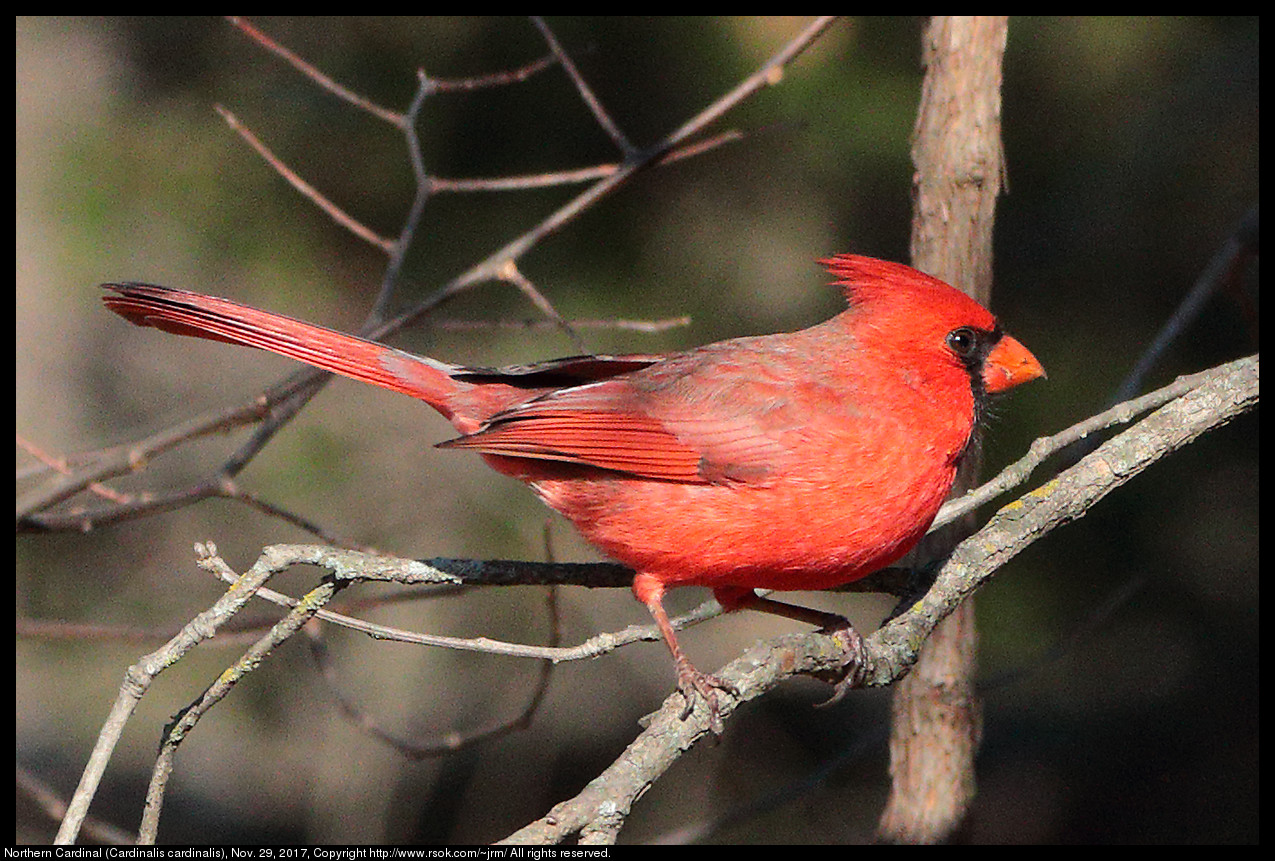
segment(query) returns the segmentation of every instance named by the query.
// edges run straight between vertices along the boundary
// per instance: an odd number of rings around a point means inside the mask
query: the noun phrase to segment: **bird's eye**
[[[977,349],[978,339],[974,330],[967,327],[962,327],[949,332],[946,338],[946,343],[949,348],[960,357],[966,359],[973,357]]]

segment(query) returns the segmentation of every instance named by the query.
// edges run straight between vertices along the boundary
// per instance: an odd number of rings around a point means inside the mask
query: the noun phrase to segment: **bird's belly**
[[[545,502],[571,520],[586,539],[614,559],[668,584],[804,590],[829,588],[858,579],[897,560],[922,537],[950,489],[956,469],[948,467],[907,481],[886,471],[853,484],[786,479],[766,486],[683,484],[619,476],[586,480],[539,480],[531,484]]]

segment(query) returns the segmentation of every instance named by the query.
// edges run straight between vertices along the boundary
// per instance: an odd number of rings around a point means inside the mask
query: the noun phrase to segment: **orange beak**
[[[999,393],[1037,378],[1046,376],[1045,370],[1035,357],[1019,341],[1005,334],[986,358],[983,370],[983,378],[987,393]]]

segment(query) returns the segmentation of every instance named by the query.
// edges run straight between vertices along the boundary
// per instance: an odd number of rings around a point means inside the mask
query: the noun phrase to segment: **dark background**
[[[300,198],[230,131],[211,106],[223,103],[309,181],[376,231],[397,233],[413,191],[399,132],[335,100],[217,18],[77,19],[17,20],[17,432],[57,455],[124,443],[214,408],[239,403],[292,368],[284,359],[130,328],[101,308],[96,284],[107,279],[144,280],[212,292],[349,330],[360,324],[380,281],[385,259]],[[1170,457],[1016,559],[978,598],[986,711],[977,800],[964,837],[976,842],[1251,842],[1257,839],[1257,417],[1251,414]],[[1000,405],[985,449],[989,471],[1021,455],[1030,441],[1097,412],[1258,195],[1258,24],[1256,18],[1012,19],[1003,109],[1010,187],[997,212],[994,310],[1050,372]],[[910,213],[909,137],[918,101],[921,18],[841,20],[773,86],[714,126],[746,130],[746,140],[644,175],[531,252],[520,267],[568,318],[692,316],[692,325],[659,335],[585,330],[590,350],[647,352],[813,324],[840,307],[814,258],[842,250],[906,260]],[[493,841],[546,812],[611,762],[673,685],[664,646],[653,643],[557,670],[546,702],[528,730],[447,758],[409,763],[341,719],[301,643],[289,643],[220,705],[181,748],[161,831],[163,841]],[[414,401],[337,380],[241,475],[242,486],[354,539],[400,555],[543,558],[545,510],[524,490],[467,455],[431,449],[451,428]],[[869,838],[888,789],[885,737],[888,692],[858,693],[826,711],[810,708],[827,690],[802,680],[740,710],[719,746],[701,745],[636,804],[624,841],[666,840],[691,827],[720,842],[856,842]],[[222,587],[193,566],[192,542],[213,539],[231,564],[246,568],[263,544],[312,539],[236,504],[217,501],[90,534],[23,536],[17,545],[17,616],[172,630],[214,601]],[[636,144],[651,144],[733,86],[798,32],[809,19],[563,18],[549,22],[619,124]],[[443,79],[519,67],[547,51],[526,19],[264,19],[256,25],[340,82],[390,108],[406,108],[419,67]],[[616,162],[617,154],[558,68],[508,88],[433,97],[419,123],[428,170],[445,177],[505,176]],[[327,636],[344,689],[392,730],[430,737],[518,711],[537,671],[524,662],[383,644],[333,630]],[[18,639],[16,759],[69,797],[126,667],[162,641]],[[427,207],[400,296],[408,304],[531,227],[580,190],[436,196]],[[162,725],[242,651],[206,645],[160,679],[134,717],[92,812],[132,830]],[[547,624],[539,591],[509,588],[376,610],[376,621],[437,633],[543,642]],[[1167,353],[1151,385],[1256,351],[1255,265]],[[527,361],[575,352],[560,332],[420,330],[398,337],[396,345],[474,364]],[[696,628],[684,641],[699,666],[712,670],[758,638],[794,629],[790,623],[743,614]],[[628,592],[564,591],[566,642],[647,620]],[[134,491],[180,486],[221,461],[237,437],[200,442],[113,486]],[[447,319],[531,318],[536,311],[511,287],[489,283],[443,308]],[[886,603],[836,595],[800,597],[875,626]],[[17,840],[48,841],[56,827],[19,802]],[[560,519],[551,526],[558,559],[596,559]],[[307,571],[283,583],[294,594],[313,580]]]

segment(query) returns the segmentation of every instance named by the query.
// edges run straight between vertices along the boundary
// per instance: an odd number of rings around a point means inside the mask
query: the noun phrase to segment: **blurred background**
[[[297,195],[212,110],[223,104],[309,182],[374,230],[396,236],[414,192],[401,133],[325,93],[219,18],[17,19],[17,434],[58,457],[129,443],[213,409],[241,403],[294,368],[283,358],[129,327],[100,306],[99,282],[135,279],[211,292],[350,331],[361,325],[384,274],[385,258]],[[962,838],[976,842],[1251,842],[1257,838],[1257,416],[1252,413],[1165,460],[1020,556],[978,597],[985,718],[977,801]],[[1258,195],[1258,20],[1231,18],[1012,19],[1003,110],[1010,187],[997,212],[994,311],[1050,372],[1000,404],[985,447],[988,474],[1024,453],[1030,441],[1098,412]],[[520,267],[567,318],[691,318],[691,325],[656,334],[583,329],[590,351],[652,352],[809,325],[840,309],[815,258],[845,250],[906,261],[910,219],[909,139],[921,84],[919,18],[843,18],[770,87],[718,122],[746,139],[644,174],[529,253]],[[672,689],[672,668],[661,643],[639,644],[590,662],[560,665],[529,729],[449,756],[412,763],[348,722],[337,709],[302,642],[284,645],[205,719],[180,750],[159,836],[166,842],[486,842],[503,837],[576,792],[613,760]],[[69,798],[126,668],[218,598],[223,586],[195,567],[191,544],[212,539],[231,565],[246,569],[264,544],[313,541],[306,533],[232,502],[214,501],[85,534],[20,535],[16,553],[18,618],[127,626],[137,638],[18,636],[16,761]],[[406,557],[544,558],[546,519],[559,560],[598,558],[523,488],[463,453],[433,450],[452,430],[415,401],[338,379],[240,475],[241,486],[351,539]],[[663,840],[691,828],[711,842],[860,842],[870,838],[887,792],[887,692],[860,692],[825,710],[826,687],[802,679],[740,709],[718,746],[700,745],[637,803],[623,841]],[[805,27],[808,18],[549,18],[549,23],[621,128],[639,146],[656,141],[733,87]],[[533,25],[521,18],[259,18],[255,25],[344,85],[396,111],[408,107],[419,67],[437,78],[463,78],[522,66],[548,53]],[[445,178],[491,177],[581,168],[619,158],[559,67],[512,86],[432,96],[419,122],[427,170]],[[425,738],[470,730],[521,710],[539,674],[532,662],[389,644],[327,628],[334,670],[343,689],[390,731]],[[426,208],[398,295],[403,308],[533,226],[581,190],[573,187],[433,197]],[[160,678],[134,715],[91,812],[133,831],[162,727],[243,651],[207,643]],[[427,632],[544,643],[549,630],[543,591],[526,586],[393,604],[368,612],[376,621]],[[1256,265],[1212,302],[1151,375],[1150,386],[1256,351]],[[454,330],[424,325],[394,340],[395,346],[484,366],[576,353],[557,330]],[[627,590],[562,590],[565,643],[649,620]],[[111,486],[131,493],[180,487],[215,469],[245,433],[190,444]],[[757,639],[794,630],[786,621],[743,613],[694,628],[683,642],[701,668],[719,667]],[[448,303],[434,320],[534,319],[536,310],[510,286],[487,283]],[[890,605],[874,597],[801,596],[873,629]],[[47,842],[57,826],[19,797],[16,840]],[[303,569],[278,586],[297,595],[316,579]],[[683,611],[708,594],[686,589],[672,603]],[[383,590],[356,586],[343,598],[370,598]],[[245,611],[258,620],[276,615],[261,602]],[[19,475],[35,461],[19,448]]]

